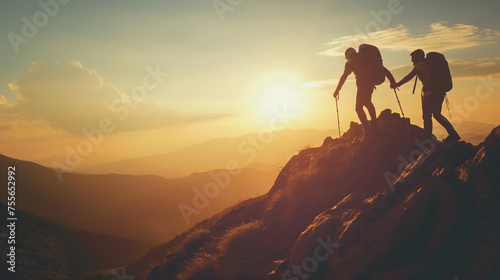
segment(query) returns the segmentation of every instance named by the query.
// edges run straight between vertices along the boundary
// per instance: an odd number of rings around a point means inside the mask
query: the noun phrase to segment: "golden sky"
[[[346,48],[364,43],[376,44],[381,50],[385,65],[399,81],[412,69],[409,54],[414,49],[443,52],[449,61],[454,79],[454,89],[448,94],[455,123],[470,121],[499,124],[500,46],[500,23],[495,19],[500,5],[497,1],[362,1],[139,1],[1,1],[0,6],[0,29],[3,36],[0,42],[0,153],[23,159],[34,160],[65,154],[83,139],[95,139],[92,152],[113,159],[165,153],[214,138],[231,137],[254,133],[273,124],[273,129],[288,128],[296,129],[311,128],[323,130],[336,129],[335,103],[331,95],[345,63],[343,53]],[[339,107],[343,130],[358,119],[354,111],[355,88],[352,77],[342,90]],[[411,94],[412,84],[401,87],[399,95],[405,114],[416,124],[421,125],[420,96]],[[372,97],[378,113],[387,107],[399,113],[396,99],[387,82],[379,86]]]

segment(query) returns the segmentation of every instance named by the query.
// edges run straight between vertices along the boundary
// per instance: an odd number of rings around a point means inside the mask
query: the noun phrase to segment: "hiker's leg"
[[[364,111],[363,107],[366,106],[367,102],[366,97],[366,90],[363,84],[359,83],[357,83],[356,108],[355,106],[355,109],[357,114],[359,118],[361,123],[365,129],[365,132],[368,126],[368,122],[367,117]]]
[[[374,132],[378,131],[379,129],[378,123],[377,120],[376,110],[371,100],[374,88],[375,87],[371,86],[365,90],[367,95],[366,100],[366,105],[365,105],[369,113],[371,120],[371,126]]]
[[[357,98],[356,99],[356,105],[355,110],[361,123],[364,127],[366,127],[368,123],[367,117],[363,109],[364,105],[360,99],[358,94]]]
[[[370,116],[372,121],[376,119],[376,111],[374,105],[371,100],[374,88],[372,86],[365,88],[366,99],[366,103],[365,105],[368,110]]]
[[[428,96],[422,96],[421,101],[422,99],[422,104],[423,120],[425,137],[427,138],[431,138],[432,136],[432,129],[433,131],[432,122],[432,100],[430,100],[430,95]]]
[[[433,115],[436,120],[439,123],[444,127],[449,135],[456,139],[457,137],[460,138],[458,134],[451,123],[441,114],[442,106],[445,96],[445,94],[438,93],[434,93],[437,94],[434,98]]]

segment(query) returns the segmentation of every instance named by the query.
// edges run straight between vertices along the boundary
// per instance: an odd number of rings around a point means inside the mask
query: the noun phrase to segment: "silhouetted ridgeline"
[[[421,139],[424,130],[412,124],[409,134],[402,118],[386,109],[379,117],[380,133],[363,139],[361,126],[352,122],[350,129],[339,139],[326,138],[321,147],[305,149],[291,159],[283,169],[272,188],[266,195],[245,201],[197,225],[188,232],[155,249],[136,262],[117,270],[122,275],[143,279],[207,280],[216,279],[325,279],[498,279],[500,275],[500,221],[500,189],[500,126],[494,129],[482,144],[475,146],[465,142],[443,144]],[[113,279],[113,272],[107,271],[85,273],[80,279]]]
[[[291,159],[281,172],[268,194],[239,204],[201,223],[183,235],[156,249],[138,261],[121,270],[140,279],[288,279],[445,279],[496,279],[500,276],[499,235],[500,200],[499,196],[500,174],[500,127],[495,128],[485,141],[478,146],[463,142],[443,144],[421,139],[424,130],[412,124],[409,135],[402,118],[386,109],[378,118],[382,133],[362,139],[362,128],[353,122],[350,129],[339,139],[326,138],[322,147],[305,149]],[[103,271],[103,277],[97,277],[93,272],[82,278],[108,279],[110,275]]]
[[[379,118],[381,134],[361,140],[361,127],[355,123],[340,139],[327,138],[322,146],[304,150],[290,160],[282,171],[268,194],[239,204],[198,225],[188,233],[166,244],[125,268],[126,273],[140,279],[286,279],[352,279],[456,279],[494,279],[500,275],[499,250],[499,205],[500,127],[496,128],[481,145],[477,147],[462,141],[447,145],[416,140],[423,136],[423,129],[411,125],[412,135],[407,132],[403,119],[387,110]],[[411,161],[405,171],[400,169]],[[418,158],[426,148],[427,153]]]

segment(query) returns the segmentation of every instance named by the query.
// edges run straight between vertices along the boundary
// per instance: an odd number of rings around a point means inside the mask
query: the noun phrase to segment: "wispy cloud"
[[[500,58],[481,58],[473,61],[469,60],[452,59],[448,60],[453,79],[456,80],[477,80],[477,76],[483,76],[496,75],[500,74]],[[390,70],[397,79],[402,77],[410,72],[413,67],[409,64],[404,66],[401,66]]]
[[[350,35],[334,39],[327,43],[328,49],[320,53],[321,54],[332,56],[343,56],[346,48],[351,47],[355,47],[360,44],[367,43],[373,44],[382,49],[395,50],[403,50],[412,51],[418,48],[430,51],[443,51],[455,49],[459,49],[483,45],[492,43],[500,38],[500,32],[489,29],[481,29],[473,25],[459,24],[452,26],[447,26],[447,22],[437,22],[430,25],[431,32],[420,35],[413,35],[406,26],[401,24],[396,27],[365,34]]]
[[[455,79],[477,79],[478,76],[484,76],[498,74],[500,73],[500,58],[483,58],[475,61],[455,60],[450,60],[449,62],[451,71]]]
[[[59,128],[71,133],[79,134],[84,129],[92,129],[98,127],[101,121],[105,118],[111,119],[116,125],[116,131],[124,131],[152,129],[184,123],[189,123],[230,116],[226,113],[218,113],[191,111],[162,106],[147,99],[130,103],[132,99],[102,78],[95,70],[83,67],[79,61],[64,64],[41,62],[31,64],[30,69],[24,78],[11,82],[9,86],[17,95],[17,103],[10,105],[5,102],[5,97],[0,97],[0,108],[4,114],[14,114],[25,120],[43,120],[52,126]]]
[[[306,87],[317,88],[326,86],[330,86],[338,83],[339,80],[337,79],[326,79],[324,80],[312,81],[301,83],[301,87]]]

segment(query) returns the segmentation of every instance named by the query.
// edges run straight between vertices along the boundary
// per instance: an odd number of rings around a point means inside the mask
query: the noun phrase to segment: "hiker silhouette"
[[[410,54],[414,67],[412,71],[399,82],[391,84],[391,88],[397,88],[406,83],[417,75],[423,86],[421,96],[425,138],[431,138],[433,129],[432,116],[446,129],[449,136],[442,140],[444,142],[461,140],[461,138],[454,128],[452,124],[441,114],[442,106],[447,91],[451,90],[452,86],[451,76],[447,62],[442,54],[433,52],[428,53],[426,58],[423,50],[417,49]]]
[[[348,48],[345,52],[346,63],[344,71],[334,92],[333,96],[337,98],[343,85],[350,74],[354,72],[356,80],[357,92],[355,109],[362,125],[365,133],[378,131],[378,124],[376,118],[376,110],[371,100],[373,92],[376,86],[382,84],[385,80],[386,76],[393,85],[395,82],[394,77],[388,69],[383,66],[381,54],[377,47],[366,44],[359,45],[359,53],[353,48]],[[366,107],[371,118],[371,124],[370,124],[364,111],[364,107]]]

